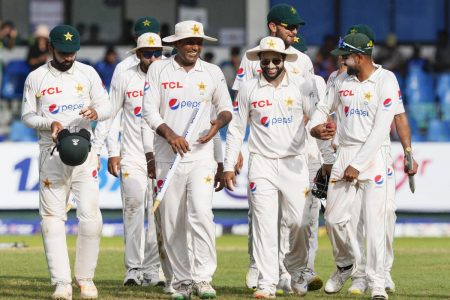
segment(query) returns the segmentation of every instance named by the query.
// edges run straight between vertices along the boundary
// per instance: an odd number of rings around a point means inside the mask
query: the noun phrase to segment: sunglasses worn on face
[[[154,56],[156,58],[160,57],[162,54],[162,50],[150,50],[148,51],[142,51],[142,53],[144,57],[144,58],[149,59]]]
[[[266,66],[270,65],[271,62],[276,66],[280,65],[283,60],[279,58],[272,58],[274,59],[269,60],[271,59],[265,59],[261,60],[261,65]]]
[[[365,51],[361,49],[355,47],[343,41],[345,40],[341,37],[339,40],[338,47],[339,49],[346,50],[350,49],[356,51],[358,53],[365,54]]]
[[[290,25],[283,23],[278,23],[279,26],[281,26],[287,30],[290,31],[298,30],[299,26],[300,25]]]

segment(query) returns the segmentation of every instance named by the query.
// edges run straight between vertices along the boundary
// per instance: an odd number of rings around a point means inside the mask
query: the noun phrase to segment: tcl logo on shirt
[[[137,90],[133,91],[128,91],[126,92],[127,98],[140,98],[144,96],[144,92],[141,90]]]
[[[289,124],[293,122],[293,116],[287,117],[274,117],[263,116],[260,120],[260,124],[266,127],[278,125],[282,125]]]
[[[71,111],[80,110],[83,108],[84,104],[80,103],[80,104],[75,103],[77,104],[67,104],[61,105],[51,104],[49,107],[49,112],[52,114],[59,114],[57,113],[62,112]]]
[[[62,93],[62,89],[61,89],[58,87],[49,87],[49,88],[42,90],[41,93],[42,96],[49,95]]]
[[[338,92],[340,96],[354,96],[354,94],[352,90],[341,90]]]
[[[255,101],[251,102],[251,106],[254,108],[260,107],[261,108],[269,106],[272,106],[272,102],[271,104],[270,100],[266,99],[267,100],[263,100]]]
[[[168,89],[174,89],[183,88],[183,87],[180,82],[163,82],[161,83],[164,89],[170,88]]]

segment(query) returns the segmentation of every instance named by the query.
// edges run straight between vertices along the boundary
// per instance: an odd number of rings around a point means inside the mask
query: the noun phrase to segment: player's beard
[[[58,70],[62,72],[68,71],[72,66],[75,60],[69,62],[64,60],[62,61],[64,62],[59,62],[56,57],[55,51],[53,49],[53,59],[51,62],[52,66]]]
[[[267,67],[263,67],[262,70],[263,75],[266,79],[268,81],[274,80],[280,76],[280,74],[284,71],[284,67],[277,66],[277,72],[273,75],[269,75],[266,70],[269,68]]]
[[[358,70],[355,68],[347,66],[347,74],[349,75],[353,75],[357,76],[359,74],[359,70]]]

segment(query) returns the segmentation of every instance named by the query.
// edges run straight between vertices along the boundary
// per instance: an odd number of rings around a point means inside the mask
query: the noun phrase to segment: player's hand
[[[56,142],[57,140],[57,136],[60,131],[64,129],[63,125],[59,122],[57,121],[53,121],[51,124],[51,134],[53,142],[57,143]]]
[[[233,191],[234,191],[234,187],[236,187],[236,178],[234,172],[228,171],[224,173],[225,186],[228,190]]]
[[[156,179],[156,172],[155,159],[152,159],[147,162],[147,167],[148,177],[152,179]]]
[[[332,166],[334,165],[330,164],[323,164],[322,167],[322,175],[323,177],[328,176],[332,175],[331,174]]]
[[[210,129],[207,134],[199,138],[197,141],[198,142],[202,144],[204,144],[211,140],[217,133],[220,128],[218,123],[217,120],[212,120],[210,121],[211,125]]]
[[[240,152],[238,156],[237,162],[236,163],[234,167],[235,171],[236,176],[237,175],[240,174],[241,168],[242,170],[244,160],[243,157],[242,152]]]
[[[81,110],[79,114],[80,115],[85,119],[90,120],[97,120],[98,116],[96,110],[94,108],[90,107],[86,107],[82,109]]]
[[[216,173],[214,182],[215,192],[219,192],[220,191],[224,188],[225,184],[223,169],[223,163],[218,163],[217,171]]]
[[[191,150],[190,149],[189,145],[185,138],[176,134],[172,134],[168,136],[167,140],[172,149],[175,154],[178,153],[183,157],[185,153],[186,153]]]
[[[412,170],[409,169],[409,165],[405,157],[404,162],[404,172],[408,174],[409,176],[413,176],[417,173],[418,169],[418,163],[413,159],[413,166]]]
[[[116,177],[118,177],[120,172],[121,167],[120,166],[121,157],[117,156],[118,157],[112,157],[108,158],[108,172],[112,175]]]
[[[312,136],[318,139],[324,140],[328,140],[332,139],[336,132],[336,128],[334,123],[333,122],[330,122],[326,123],[320,124],[312,128],[310,132]]]
[[[350,165],[345,169],[344,174],[343,180],[344,178],[344,180],[349,182],[353,182],[357,179],[359,175],[359,171]]]

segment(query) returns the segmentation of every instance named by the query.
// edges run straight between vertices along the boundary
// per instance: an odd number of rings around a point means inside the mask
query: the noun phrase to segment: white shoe
[[[171,299],[178,300],[187,300],[191,299],[192,289],[192,283],[182,283],[179,288],[174,291],[171,296]]]
[[[386,272],[385,277],[385,291],[388,293],[395,293],[395,284],[392,279],[390,273],[391,272]]]
[[[386,292],[383,288],[374,288],[372,291],[371,295],[371,299],[374,300],[387,300],[388,298],[388,296]]]
[[[59,300],[72,300],[72,288],[71,284],[67,283],[58,283],[56,286],[55,292],[53,293],[52,298],[52,299]]]
[[[166,294],[172,294],[176,291],[175,290],[172,285],[172,281],[168,280],[165,283],[165,285],[163,289],[163,292]]]
[[[308,290],[308,285],[307,280],[302,277],[299,277],[298,280],[291,280],[291,287],[294,293],[301,296],[307,295],[306,294]]]
[[[202,282],[198,282],[194,283],[193,290],[194,294],[198,296],[201,299],[211,299],[216,298],[216,292],[209,282],[205,281],[200,281]]]
[[[289,277],[283,277],[285,278],[280,278],[280,279],[276,288],[276,293],[277,295],[281,295],[285,294],[285,295],[293,293],[291,286],[291,281]]]
[[[246,286],[250,289],[251,289],[255,290],[258,284],[259,272],[259,271],[256,267],[250,266],[246,275]]]
[[[364,295],[367,290],[367,283],[365,279],[366,278],[357,278],[352,281],[352,284],[348,291],[351,295]]]
[[[82,279],[80,280],[75,280],[76,285],[80,288],[81,291],[80,295],[82,299],[97,299],[98,297],[98,292],[96,287],[92,280]]]
[[[137,269],[129,269],[127,272],[125,277],[123,283],[125,286],[134,286],[141,285],[142,281],[141,280],[141,272]]]
[[[253,293],[253,297],[256,299],[274,299],[276,298],[275,294],[266,289],[258,289]]]
[[[355,264],[353,267],[347,270],[345,270],[341,271],[338,267],[330,279],[326,282],[325,289],[324,289],[326,293],[336,293],[340,291],[349,277],[351,276],[354,269],[355,269]]]
[[[314,272],[313,271],[308,269],[307,271],[303,272],[303,278],[307,281],[308,285],[308,291],[313,291],[321,289],[323,286],[323,282],[319,275],[318,275]]]
[[[141,283],[142,286],[164,286],[165,284],[164,280],[161,280],[158,273],[153,275],[151,274],[143,274],[143,277]]]

